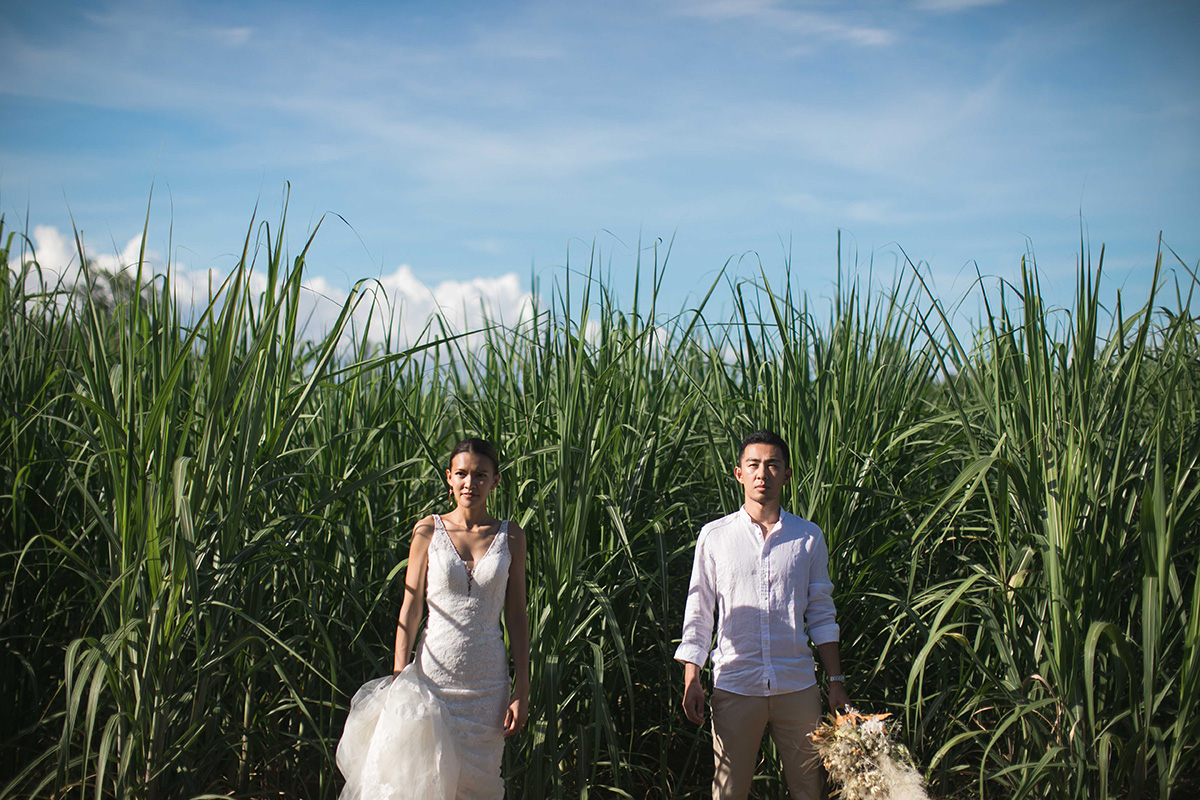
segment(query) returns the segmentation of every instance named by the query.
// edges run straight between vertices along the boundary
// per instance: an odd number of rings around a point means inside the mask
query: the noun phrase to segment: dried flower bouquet
[[[891,714],[863,714],[853,708],[848,708],[845,713],[836,714],[833,719],[824,721],[811,736],[828,774],[837,787],[837,795],[843,800],[928,800],[921,775],[916,768],[908,749],[894,738],[900,723],[886,721]]]

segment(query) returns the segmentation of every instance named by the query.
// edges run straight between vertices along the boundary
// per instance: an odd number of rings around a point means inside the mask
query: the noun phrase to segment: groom
[[[782,438],[770,431],[756,431],[742,441],[734,474],[744,491],[744,503],[738,511],[703,526],[699,535],[684,616],[682,639],[674,658],[684,664],[684,711],[690,722],[704,724],[706,695],[700,674],[712,643],[714,608],[719,612],[713,661],[712,725],[715,765],[713,800],[747,798],[764,732],[768,727],[781,759],[792,799],[819,800],[823,781],[809,734],[817,727],[822,710],[809,639],[815,644],[828,680],[828,701],[831,711],[849,704],[842,674],[826,543],[818,526],[781,509],[781,493],[791,476],[789,448]]]

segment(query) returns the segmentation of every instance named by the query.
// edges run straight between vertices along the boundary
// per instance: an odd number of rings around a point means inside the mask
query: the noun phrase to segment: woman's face
[[[463,452],[455,455],[446,474],[452,497],[460,507],[468,508],[485,506],[488,496],[498,483],[499,477],[490,458],[473,453]]]

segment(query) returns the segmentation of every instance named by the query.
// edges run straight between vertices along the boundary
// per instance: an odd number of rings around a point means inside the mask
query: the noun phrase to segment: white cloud
[[[135,269],[139,261],[142,247],[142,236],[138,235],[128,241],[123,249],[118,253],[95,252],[85,246],[85,251],[88,255],[91,265],[110,274],[115,274],[128,269]],[[161,257],[153,251],[146,251],[144,259],[144,263],[148,266],[152,266],[161,262]]]
[[[56,279],[66,275],[69,270],[78,270],[77,255],[74,243],[52,226],[39,225],[34,227],[32,236],[34,251],[27,254],[26,262],[35,259],[42,270]]]
[[[516,273],[462,280],[446,279],[431,287],[419,279],[409,265],[402,265],[391,273],[363,284],[363,297],[355,307],[343,339],[360,338],[365,330],[371,342],[389,342],[400,348],[441,335],[443,324],[447,333],[456,334],[480,330],[492,322],[512,326],[528,321],[532,312],[532,295],[523,289]],[[74,242],[53,226],[39,225],[31,233],[35,251],[25,254],[25,261],[36,259],[46,282],[72,288],[80,278],[80,265]],[[318,275],[302,281],[301,317],[307,321],[304,335],[317,339],[332,329],[349,298],[349,292]],[[177,264],[170,268],[171,289],[177,301],[198,313],[226,277],[215,270],[191,270]],[[96,252],[85,244],[85,253],[92,268],[110,274],[137,268],[142,236],[132,237],[119,253]],[[167,274],[166,266],[159,254],[147,250],[144,265],[145,277]],[[250,290],[257,294],[266,290],[266,279],[260,271],[250,275]],[[482,341],[477,337],[468,340],[472,345]]]
[[[39,281],[44,288],[56,287],[64,292],[59,298],[59,306],[66,303],[70,292],[79,287],[83,277],[76,241],[53,226],[39,225],[32,230],[32,249],[21,255],[24,262],[36,261],[42,274],[29,274],[26,279],[27,289],[33,289]],[[84,241],[84,254],[93,276],[126,273],[134,277],[141,257],[143,281],[165,279],[169,268],[161,254],[148,248],[142,254],[142,234],[130,238],[119,251],[96,250]],[[194,310],[202,307],[219,288],[224,277],[215,270],[192,270],[173,264],[170,268],[170,288],[175,299],[184,307]],[[113,300],[111,285],[105,281],[96,281],[91,291],[99,292],[102,299],[108,302]],[[261,292],[265,287],[265,279],[255,275],[254,290]]]
[[[77,279],[80,269],[78,250],[74,240],[53,226],[37,225],[32,231],[33,250],[24,254],[24,261],[36,260],[47,279],[70,285]],[[83,251],[91,268],[110,274],[114,274],[137,267],[143,237],[139,235],[129,240],[119,252],[96,251],[85,243]],[[149,268],[161,262],[161,256],[155,252],[146,251],[146,262]]]
[[[584,327],[583,334],[583,338],[585,342],[590,345],[595,346],[599,344],[602,331],[601,323],[594,319],[589,319]]]
[[[532,309],[532,296],[522,289],[516,273],[509,273],[495,277],[461,280],[447,279],[431,287],[419,280],[408,265],[402,265],[392,273],[379,279],[371,291],[372,297],[355,311],[355,324],[361,332],[370,316],[369,338],[381,342],[389,334],[402,343],[414,343],[428,328],[434,336],[440,334],[440,327],[434,319],[444,323],[450,333],[464,333],[482,328],[491,322],[514,325],[527,320]]]

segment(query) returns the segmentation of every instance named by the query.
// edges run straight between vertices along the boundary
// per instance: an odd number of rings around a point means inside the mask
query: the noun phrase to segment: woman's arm
[[[514,523],[510,523],[508,534],[511,560],[505,603],[505,621],[514,669],[514,688],[504,725],[504,736],[512,736],[521,730],[527,720],[530,690],[530,661],[529,652],[530,638],[527,605],[526,570],[527,543],[525,533]]]
[[[431,517],[426,517],[417,523],[413,533],[405,576],[405,591],[397,626],[394,661],[394,674],[398,674],[409,662],[416,638],[416,633],[424,613],[424,605],[428,551],[433,531],[433,522]]]

